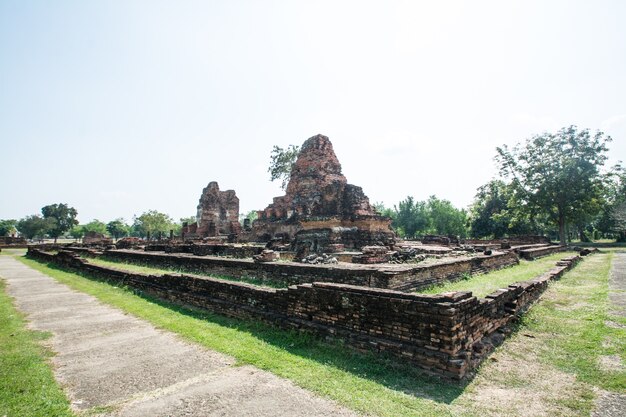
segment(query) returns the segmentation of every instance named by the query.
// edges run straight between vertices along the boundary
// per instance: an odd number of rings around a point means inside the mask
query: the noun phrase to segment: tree
[[[274,145],[270,158],[270,164],[268,171],[270,174],[270,180],[274,181],[281,178],[281,189],[285,189],[290,178],[290,174],[299,152],[299,146],[295,145],[290,145],[285,149],[278,146]]]
[[[69,205],[62,203],[45,206],[41,209],[44,219],[49,219],[50,223],[50,228],[47,230],[49,235],[54,238],[55,244],[58,237],[70,230],[73,226],[78,224],[78,221],[76,220],[77,212],[73,207],[67,207]]]
[[[5,220],[0,220],[0,236],[10,236],[16,233],[17,229],[16,228],[17,220],[11,219],[7,219]]]
[[[626,171],[620,166],[616,166],[613,170],[614,173],[613,178],[615,180],[610,182],[607,188],[606,202],[598,219],[595,225],[597,229],[606,235],[612,235],[617,237],[617,241],[622,242],[626,241]]]
[[[30,215],[32,216],[27,216],[21,219],[17,222],[17,227],[18,231],[28,239],[32,239],[36,237],[43,238],[49,229],[49,228],[53,226],[53,221],[49,219],[45,219],[38,215]]]
[[[467,220],[465,210],[460,210],[453,206],[451,202],[447,200],[442,200],[433,195],[429,199],[425,205],[428,218],[430,219],[430,232],[439,235],[453,235],[465,238],[467,234],[466,225]]]
[[[176,225],[174,221],[169,215],[153,210],[149,210],[138,217],[134,216],[134,222],[132,226],[133,233],[141,237],[146,237],[149,233],[154,237],[157,233],[168,234],[170,230],[174,230]]]
[[[85,233],[90,232],[94,232],[99,234],[106,235],[107,233],[107,225],[103,222],[99,220],[95,219],[90,222],[86,224],[82,225],[82,227]]]
[[[508,210],[508,204],[510,197],[510,190],[507,184],[500,180],[493,180],[488,183],[478,188],[474,201],[470,209],[469,218],[469,226],[472,236],[480,238],[487,237],[493,237],[498,239],[507,234],[512,219]]]
[[[183,223],[192,224],[197,222],[196,216],[191,216],[184,218],[180,218],[180,224],[182,225]]]
[[[84,236],[85,232],[84,227],[80,225],[76,225],[70,229],[69,233],[71,237],[77,240],[82,238]]]
[[[123,218],[118,218],[112,221],[111,221],[106,225],[106,229],[110,235],[114,237],[116,240],[120,238],[128,235],[130,230],[130,226],[128,226]]]
[[[398,206],[394,206],[394,210],[396,213],[395,218],[392,222],[392,226],[396,229],[399,235],[408,238],[414,238],[419,234],[424,234],[428,229],[430,225],[430,219],[426,210],[425,202],[415,201],[412,196],[408,196],[405,200],[399,202]]]
[[[252,210],[248,212],[244,214],[245,213],[240,213],[239,218],[239,220],[243,227],[243,225],[245,220],[248,219],[251,225],[258,217],[258,213],[256,210]]]
[[[579,130],[575,125],[561,129],[557,134],[545,133],[534,137],[510,149],[505,145],[498,147],[496,159],[502,178],[511,179],[515,197],[520,203],[519,208],[528,213],[544,212],[551,222],[558,227],[561,244],[566,244],[566,225],[575,223],[585,216],[597,214],[601,208],[606,176],[600,170],[606,161],[610,137],[598,132],[592,135],[587,129]]]

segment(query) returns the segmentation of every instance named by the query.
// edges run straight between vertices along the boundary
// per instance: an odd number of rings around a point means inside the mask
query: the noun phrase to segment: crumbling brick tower
[[[262,211],[258,211],[258,218],[253,225],[253,238],[260,241],[278,238],[293,242],[293,246],[308,245],[311,250],[318,252],[344,248],[359,248],[363,246],[375,244],[388,245],[393,243],[395,237],[390,225],[391,220],[378,214],[370,204],[368,198],[360,187],[348,184],[328,136],[317,135],[305,141],[294,165],[286,191],[286,195],[274,198],[272,204]]]
[[[209,183],[207,187],[203,189],[197,208],[197,223],[183,228],[185,235],[189,237],[210,237],[239,235],[241,232],[241,227],[238,220],[239,214],[239,200],[234,190],[220,191],[218,183],[214,181]]]

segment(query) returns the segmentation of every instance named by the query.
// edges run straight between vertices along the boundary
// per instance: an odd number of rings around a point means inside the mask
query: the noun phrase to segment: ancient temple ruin
[[[261,241],[266,241],[277,238],[292,243],[292,247],[297,250],[303,246],[314,252],[329,251],[340,251],[346,248],[359,248],[366,245],[391,245],[395,237],[390,225],[391,219],[379,215],[370,204],[361,187],[348,184],[329,138],[322,135],[317,135],[306,140],[302,147],[292,170],[285,196],[273,198],[273,203],[263,210],[258,212],[258,219],[253,223],[251,239]]]
[[[223,236],[238,236],[241,232],[241,227],[239,221],[239,200],[234,190],[220,191],[218,183],[214,181],[209,183],[207,187],[203,189],[197,208],[196,223],[184,225],[183,230],[185,236],[191,238],[195,237],[199,238]]]

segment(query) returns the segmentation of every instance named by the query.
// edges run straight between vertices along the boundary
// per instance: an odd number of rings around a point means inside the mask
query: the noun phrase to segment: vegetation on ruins
[[[479,297],[483,297],[501,288],[506,288],[511,284],[518,282],[530,280],[547,272],[554,267],[555,263],[567,256],[575,255],[575,252],[559,252],[532,261],[521,259],[519,264],[487,273],[474,276],[467,276],[460,280],[447,282],[415,291],[421,294],[436,294],[455,291],[472,291],[473,294]]]
[[[158,327],[178,333],[186,339],[235,357],[238,364],[250,364],[291,380],[298,385],[332,399],[357,411],[379,416],[512,415],[589,415],[599,388],[619,393],[626,388],[626,371],[604,369],[601,358],[618,355],[624,361],[626,337],[623,318],[611,317],[607,312],[607,284],[611,253],[602,253],[590,257],[547,290],[546,295],[527,313],[517,331],[485,362],[468,386],[428,377],[411,367],[404,366],[393,360],[349,351],[337,345],[298,333],[275,329],[255,321],[229,319],[218,315],[180,307],[145,296],[139,296],[131,290],[92,280],[29,260],[23,262],[78,290],[94,295],[103,301],[149,321]],[[500,394],[493,397],[494,385]],[[611,320],[619,322],[609,326]]]
[[[11,219],[2,219],[4,220],[0,220],[0,236],[10,236],[16,233],[17,231],[16,227],[17,223],[17,220]]]
[[[242,212],[240,215],[240,220],[243,224],[243,220],[248,219],[251,223],[258,218],[258,211],[254,210],[252,210],[244,214]]]
[[[270,164],[268,171],[270,174],[270,180],[274,181],[280,178],[281,182],[281,189],[285,190],[289,180],[292,168],[297,158],[300,148],[298,145],[290,145],[286,148],[284,148],[274,145],[270,158]]]
[[[60,236],[71,229],[73,226],[78,224],[78,220],[76,220],[77,212],[73,207],[69,207],[66,203],[61,203],[44,206],[41,210],[44,219],[48,221],[48,226],[46,231],[48,235],[56,240]]]
[[[550,222],[558,227],[559,238],[562,244],[566,243],[566,225],[574,225],[580,229],[601,211],[609,175],[600,171],[607,159],[608,144],[612,139],[599,131],[592,135],[589,130],[571,126],[563,128],[556,133],[543,133],[510,148],[506,145],[497,148],[497,160],[501,177],[511,180],[513,207],[531,218],[538,214],[547,215]]]

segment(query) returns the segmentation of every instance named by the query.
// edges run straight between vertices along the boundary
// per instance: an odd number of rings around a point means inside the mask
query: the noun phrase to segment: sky
[[[371,201],[391,206],[410,195],[421,201],[435,195],[463,208],[471,204],[477,188],[498,175],[494,159],[496,147],[572,125],[612,135],[610,162],[626,161],[626,4],[623,0],[573,1],[168,1],[52,1],[0,0],[0,220],[38,213],[45,204],[66,203],[76,208],[81,224],[96,219],[107,222],[121,216],[127,220],[148,210],[159,210],[177,219],[194,215],[203,188],[211,181],[238,193],[241,213],[265,208],[275,196],[283,195],[278,182],[270,183],[268,169],[272,146],[301,145],[306,139],[319,133],[329,136],[349,183],[361,186]]]

